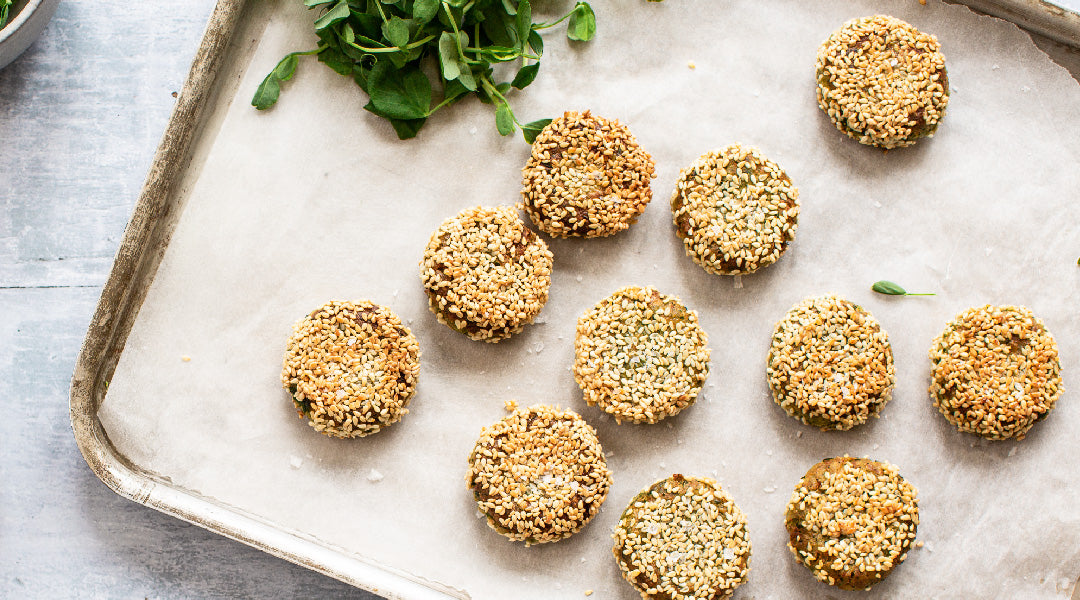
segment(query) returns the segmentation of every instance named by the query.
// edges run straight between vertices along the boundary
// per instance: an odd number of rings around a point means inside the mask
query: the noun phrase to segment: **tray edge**
[[[162,257],[180,207],[174,200],[187,167],[218,77],[245,10],[257,2],[246,0],[217,0],[192,63],[119,246],[110,275],[105,283],[75,365],[70,388],[70,420],[77,446],[94,475],[120,496],[346,583],[390,599],[445,600],[449,598],[468,600],[468,594],[431,582],[423,582],[388,568],[380,567],[283,530],[179,488],[161,484],[115,449],[96,414],[143,300]]]

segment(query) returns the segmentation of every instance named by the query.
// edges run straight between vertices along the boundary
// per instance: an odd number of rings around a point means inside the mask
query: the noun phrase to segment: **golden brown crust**
[[[915,539],[918,522],[917,490],[903,479],[894,466],[878,461],[845,456],[826,459],[813,466],[799,482],[787,507],[785,526],[789,535],[789,547],[796,559],[807,567],[819,581],[848,590],[867,589],[887,576],[906,558],[906,553]]]
[[[509,416],[483,430],[470,455],[466,481],[489,525],[498,532],[512,540],[523,541],[528,545],[561,540],[580,530],[598,511],[612,483],[612,478],[594,429],[572,411],[545,406],[518,408]]]
[[[552,121],[535,139],[530,157],[523,169],[523,209],[539,230],[556,237],[594,237],[609,236],[629,228],[643,211],[652,197],[651,179],[655,177],[654,163],[625,126],[585,111],[584,113],[568,112]]]
[[[751,550],[745,516],[727,493],[712,479],[688,477],[677,474],[654,484],[636,496],[623,513],[613,535],[614,541],[613,552],[624,578],[633,585],[645,600],[687,600],[691,599],[720,600],[730,598],[735,588],[747,580]]]
[[[887,334],[876,319],[860,307],[835,295],[806,299],[792,308],[776,326],[768,359],[767,378],[775,401],[790,415],[804,423],[825,430],[847,430],[877,415],[890,398],[896,375]]]
[[[934,341],[930,353],[932,372],[930,392],[935,406],[957,429],[995,440],[1011,438],[1023,439],[1032,426],[1052,410],[1063,390],[1057,345],[1041,320],[1024,306],[986,306],[969,309],[956,317]]]
[[[818,103],[839,130],[861,143],[888,149],[913,145],[919,138],[932,136],[944,115],[949,96],[945,61],[936,37],[921,32],[906,22],[886,15],[878,15],[848,21],[819,47],[816,64]]]
[[[621,289],[603,300],[579,318],[575,340],[574,374],[588,405],[597,405],[620,421],[624,419],[637,423],[653,423],[678,413],[694,402],[709,372],[709,351],[706,335],[699,325],[696,312],[687,310],[678,297],[662,294],[653,288],[630,286]]]
[[[419,348],[415,337],[391,310],[365,300],[357,302],[330,302],[314,311],[307,317],[297,322],[289,339],[281,376],[283,387],[289,391],[300,416],[308,418],[309,424],[322,434],[342,438],[362,437],[374,433],[395,422],[408,412],[406,406],[414,394],[419,370]]]
[[[527,228],[511,207],[484,208],[476,207],[464,211],[444,222],[431,237],[421,261],[421,276],[431,309],[439,321],[475,340],[498,342],[520,331],[538,315],[548,298],[553,258],[544,241]]]
[[[795,235],[799,211],[798,191],[784,171],[754,148],[733,144],[720,150],[706,153],[681,172],[671,199],[671,205],[676,233],[683,241],[687,255],[708,272],[721,275],[733,275],[751,273],[775,262],[785,251]]]

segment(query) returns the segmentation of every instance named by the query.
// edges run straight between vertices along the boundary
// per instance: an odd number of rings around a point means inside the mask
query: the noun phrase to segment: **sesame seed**
[[[613,533],[613,553],[623,575],[645,598],[665,598],[671,600],[688,600],[692,598],[727,598],[747,579],[751,551],[746,517],[728,494],[713,479],[681,476],[676,474],[653,485],[636,496],[623,513]]]
[[[795,489],[787,506],[786,525],[789,535],[789,547],[796,559],[810,569],[817,580],[848,590],[867,589],[885,577],[905,558],[908,548],[914,541],[919,520],[917,490],[902,478],[895,466],[882,462],[845,456],[823,460],[810,469]]]
[[[861,143],[887,149],[913,145],[919,137],[931,137],[944,115],[949,95],[945,61],[936,37],[919,31],[908,23],[890,16],[878,15],[849,21],[827,39],[818,50],[816,63],[818,103],[839,130]]]
[[[616,120],[612,121],[587,112],[567,112],[547,125],[533,142],[531,155],[522,172],[522,208],[541,231],[556,237],[594,237],[609,236],[629,228],[641,214],[652,197],[651,180],[655,175],[654,160],[638,144],[627,128]]]
[[[652,287],[628,286],[602,300],[578,319],[575,341],[574,375],[589,405],[598,406],[621,423],[623,419],[638,423],[654,423],[678,413],[694,403],[709,372],[710,350],[707,346],[707,336],[699,326],[696,312],[686,309],[678,297],[662,294]]]
[[[755,148],[734,144],[719,150],[706,153],[681,172],[671,199],[671,207],[677,235],[682,239],[688,256],[710,273],[728,275],[751,273],[776,261],[794,238],[799,211],[798,190],[779,166],[766,158]]]
[[[430,309],[441,323],[475,340],[498,342],[520,331],[538,315],[547,300],[551,279],[553,256],[544,241],[526,227],[512,207],[471,208],[445,221],[432,235],[421,261],[421,278],[428,296]]]
[[[834,295],[806,299],[791,309],[775,328],[768,358],[767,377],[774,399],[788,414],[806,424],[826,430],[847,430],[877,415],[890,398],[895,376],[892,353],[886,332],[870,313],[848,301]]]
[[[514,541],[523,541],[528,545],[556,541],[568,537],[582,528],[598,511],[613,481],[594,429],[572,411],[545,406],[534,406],[527,408],[518,408],[510,415],[482,431],[470,456],[466,481],[489,525],[499,533]]]
[[[985,306],[967,310],[956,317],[934,341],[931,348],[932,376],[929,392],[935,406],[957,429],[994,440],[1014,438],[1021,441],[1033,425],[1047,415],[1064,390],[1056,343],[1044,324],[1025,306]]]
[[[283,387],[289,391],[300,418],[307,417],[311,426],[321,433],[338,438],[362,437],[376,432],[397,421],[408,412],[407,405],[415,391],[419,369],[419,348],[415,337],[390,309],[363,300],[356,302],[330,301],[295,324],[287,345],[281,377]]]

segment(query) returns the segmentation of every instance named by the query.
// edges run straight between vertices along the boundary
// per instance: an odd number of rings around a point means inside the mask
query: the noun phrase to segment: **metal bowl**
[[[0,69],[6,66],[28,48],[39,36],[55,12],[60,0],[16,0],[11,8],[7,25],[0,29]]]

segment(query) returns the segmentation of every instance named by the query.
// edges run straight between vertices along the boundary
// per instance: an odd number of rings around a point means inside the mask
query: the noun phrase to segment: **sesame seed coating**
[[[986,306],[969,309],[956,317],[934,341],[931,349],[932,377],[929,391],[935,406],[957,429],[995,440],[1011,438],[1023,439],[1034,423],[1045,417],[1054,406],[1063,391],[1061,372],[1056,343],[1042,322],[1025,306]]]
[[[613,481],[594,429],[573,411],[544,406],[515,409],[510,415],[482,431],[470,456],[466,481],[489,525],[499,533],[515,541],[524,541],[528,545],[561,540],[577,532],[597,513]]]
[[[281,377],[283,387],[289,391],[301,418],[306,417],[315,430],[333,437],[343,438],[364,437],[396,422],[408,412],[406,406],[415,392],[419,370],[419,349],[416,338],[390,309],[363,300],[358,302],[331,301],[296,323],[287,345]]]
[[[677,474],[656,483],[636,496],[623,513],[613,533],[614,543],[613,552],[624,578],[633,585],[645,600],[719,600],[730,598],[736,588],[747,580],[751,550],[746,517],[728,494],[713,479],[688,477]]]
[[[551,279],[553,256],[544,241],[526,227],[512,207],[471,208],[445,221],[432,235],[421,260],[421,278],[428,296],[430,308],[440,322],[476,340],[498,342],[520,331],[538,315],[547,300]]]
[[[888,149],[913,145],[919,137],[932,137],[943,115],[950,95],[944,57],[935,36],[920,32],[910,24],[890,16],[878,15],[848,21],[819,47],[816,63],[818,103],[839,130],[861,143]]]
[[[720,150],[706,153],[681,172],[671,199],[671,206],[677,235],[682,239],[688,256],[710,273],[731,275],[751,273],[776,261],[794,238],[799,211],[798,190],[780,167],[766,158],[755,148],[733,144]]]
[[[776,326],[768,358],[767,377],[774,399],[788,414],[806,424],[826,430],[846,430],[866,422],[870,416],[876,416],[890,398],[895,379],[893,359],[888,337],[878,321],[868,312],[855,304],[835,296],[808,298],[793,307]]]
[[[907,550],[914,541],[919,520],[917,490],[902,478],[895,466],[882,462],[845,456],[826,459],[812,467],[800,481],[787,505],[786,526],[789,536],[789,547],[798,561],[807,566],[818,580],[848,590],[868,589],[891,573],[906,557]]]
[[[628,129],[616,120],[612,121],[587,112],[567,112],[547,125],[533,142],[531,155],[522,172],[523,209],[539,230],[556,237],[599,237],[612,235],[628,228],[633,224],[652,198],[651,181],[655,176],[654,160],[639,145]]]
[[[696,312],[686,309],[677,296],[663,295],[654,288],[629,286],[621,289],[598,303],[578,320],[575,342],[574,374],[588,405],[597,405],[620,421],[624,419],[637,423],[654,423],[668,416],[673,416],[694,402],[708,374],[710,353],[705,332],[699,326]]]

